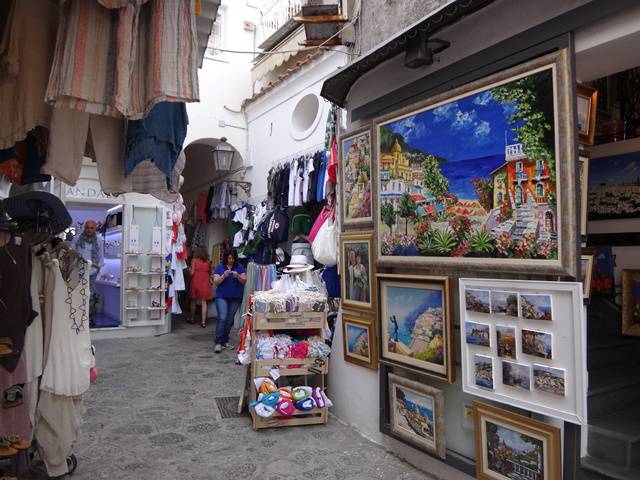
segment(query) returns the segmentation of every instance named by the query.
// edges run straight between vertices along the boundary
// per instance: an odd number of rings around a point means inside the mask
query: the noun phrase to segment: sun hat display
[[[293,242],[291,246],[291,255],[304,255],[307,259],[306,263],[312,265],[313,263],[313,255],[312,251],[311,244],[307,242]]]
[[[313,265],[309,265],[307,262],[307,257],[303,255],[292,255],[291,260],[288,266],[284,268],[283,272],[287,274],[294,273],[302,273],[313,269]]]
[[[29,191],[4,199],[3,204],[6,212],[14,221],[29,221],[39,226],[46,226],[52,236],[60,233],[70,226],[72,222],[71,217],[67,209],[59,198],[49,192],[39,191]]]

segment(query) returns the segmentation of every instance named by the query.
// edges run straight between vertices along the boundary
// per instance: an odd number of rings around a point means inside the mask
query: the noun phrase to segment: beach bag
[[[316,219],[307,237],[309,244],[313,242],[321,226],[325,222],[329,215],[330,211],[328,208],[324,207]]]
[[[312,244],[312,251],[314,259],[318,262],[326,266],[333,266],[337,265],[338,257],[338,243],[339,233],[338,226],[335,220],[335,215],[329,215],[318,231]]]

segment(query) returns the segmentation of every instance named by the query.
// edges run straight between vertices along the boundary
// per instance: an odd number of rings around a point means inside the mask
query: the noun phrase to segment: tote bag
[[[312,244],[312,251],[314,259],[318,262],[326,266],[336,266],[338,259],[338,239],[339,233],[338,226],[335,220],[335,213],[333,210],[325,222],[321,226]]]

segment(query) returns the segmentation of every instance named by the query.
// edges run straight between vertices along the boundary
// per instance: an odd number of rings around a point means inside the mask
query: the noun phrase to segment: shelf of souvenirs
[[[131,288],[127,288],[125,291],[128,293],[134,293],[151,292],[162,293],[166,292],[166,289],[152,288],[137,288],[133,287]]]
[[[162,305],[158,306],[125,306],[125,310],[163,310],[167,307],[165,306]]]
[[[129,269],[124,272],[127,274],[149,275],[162,275],[165,273],[164,270],[158,269],[157,270],[145,271],[134,269]]]
[[[96,279],[96,282],[95,282],[97,285],[108,286],[119,288],[121,286],[119,282],[106,280],[102,280]]]

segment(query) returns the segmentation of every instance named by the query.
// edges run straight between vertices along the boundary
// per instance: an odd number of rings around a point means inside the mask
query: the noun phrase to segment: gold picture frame
[[[593,248],[583,248],[581,255],[581,280],[583,287],[583,296],[584,304],[589,304],[591,296],[592,284],[594,267],[596,255],[596,250]]]
[[[375,318],[368,319],[343,312],[342,317],[343,347],[344,361],[374,370],[378,370],[378,349],[376,331]]]
[[[578,119],[577,126],[580,143],[584,145],[593,145],[595,137],[596,115],[598,90],[582,84],[576,84],[577,106],[577,115]]]
[[[561,443],[561,432],[559,428],[512,412],[495,406],[473,401],[473,411],[475,435],[476,467],[476,479],[481,480],[504,480],[510,478],[505,475],[507,469],[517,468],[535,475],[530,477],[542,480],[562,480]],[[523,444],[528,446],[529,450],[524,454],[520,453]]]
[[[622,319],[622,334],[632,336],[640,336],[640,298],[636,299],[636,294],[640,297],[640,270],[625,269],[622,273],[622,300],[623,304]],[[638,286],[638,292],[636,293],[636,286]]]
[[[372,168],[372,134],[370,126],[347,132],[341,134],[338,143],[339,147],[340,205],[342,225],[346,227],[355,226],[361,227],[371,225],[373,220],[372,211],[372,192],[373,184],[371,176]]]
[[[446,457],[445,430],[444,392],[434,387],[388,372],[388,397],[390,413],[390,433],[417,448],[443,459]]]
[[[379,310],[380,361],[390,365],[394,365],[430,378],[448,383],[455,383],[455,370],[453,348],[453,315],[451,305],[451,292],[449,277],[390,274],[377,274]]]
[[[579,159],[579,175],[578,179],[579,183],[580,205],[580,234],[583,238],[587,236],[588,216],[588,197],[589,175],[589,156],[584,152],[580,152]]]
[[[340,259],[341,303],[345,308],[368,312],[376,312],[375,265],[375,256],[373,252],[373,232],[364,232],[360,233],[344,233],[340,235]]]

